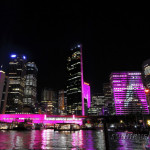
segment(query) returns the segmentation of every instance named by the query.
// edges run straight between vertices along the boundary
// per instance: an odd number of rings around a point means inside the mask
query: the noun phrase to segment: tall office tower
[[[47,89],[45,88],[42,92],[42,102],[41,100],[42,113],[45,113],[50,115],[54,115],[55,113],[55,116],[58,112],[58,98],[57,91],[55,91],[51,89]]]
[[[77,46],[70,50],[69,53],[67,60],[67,103],[69,110],[69,114],[84,115],[85,115],[85,104],[86,106],[85,100],[86,98],[84,92],[84,88],[86,91],[86,86],[84,86],[83,72],[83,68],[82,51],[82,45],[77,45]],[[90,102],[90,97],[89,100]],[[90,103],[89,101],[88,103]]]
[[[58,113],[61,115],[66,115],[67,109],[67,102],[66,91],[63,90],[59,90],[58,93]]]
[[[6,105],[7,101],[8,92],[9,82],[9,78],[4,74],[6,73],[1,70],[0,71],[0,114],[5,114]]]
[[[143,114],[149,114],[149,112],[146,97],[144,87],[142,81],[141,73],[139,72],[113,72],[110,77],[111,84],[113,93],[113,99],[114,97],[116,115],[131,114],[138,114],[136,113]]]
[[[104,83],[103,86],[103,92],[106,100],[104,106],[103,112],[104,114],[102,115],[114,115],[115,114],[114,101],[113,102],[111,87],[110,83]]]
[[[104,83],[103,86],[103,91],[105,98],[111,101],[112,101],[112,96],[111,87],[110,83]]]
[[[13,54],[15,55],[11,55],[11,59],[9,63],[9,80],[10,78],[9,88],[7,104],[6,109],[6,113],[21,113],[23,108],[23,99],[24,95],[25,79],[26,62],[26,57],[23,55],[17,55]]]
[[[103,97],[103,95],[98,93],[99,94],[94,94],[92,97],[92,101],[91,106],[88,111],[88,115],[91,116],[97,116],[102,115],[102,109],[104,106],[106,100],[104,95]]]
[[[24,96],[23,101],[24,107],[23,112],[30,112],[34,113],[36,100],[37,98],[37,74],[38,70],[36,64],[33,62],[27,62],[26,65],[25,83]]]

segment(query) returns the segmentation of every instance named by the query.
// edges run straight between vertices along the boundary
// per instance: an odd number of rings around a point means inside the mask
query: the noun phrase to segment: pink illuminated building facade
[[[83,65],[82,48],[82,44],[78,45],[69,51],[69,55],[67,59],[67,102],[68,114],[85,115],[86,109],[90,107],[91,100],[90,93],[90,86],[88,83],[84,83],[83,69]]]
[[[116,115],[133,114],[149,114],[148,106],[146,97],[142,80],[141,73],[142,72],[137,72],[133,71],[135,72],[113,72],[110,77],[112,90],[115,105],[115,109]]]
[[[85,116],[85,112],[89,111],[86,109],[89,109],[91,106],[91,100],[90,87],[89,83],[85,82],[84,83],[83,92],[82,93],[84,100],[83,104],[82,102],[83,106],[82,107],[83,113]],[[84,105],[84,110],[83,108]]]

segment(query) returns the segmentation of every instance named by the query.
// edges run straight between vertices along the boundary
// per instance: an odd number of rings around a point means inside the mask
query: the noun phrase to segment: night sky
[[[65,87],[65,75],[67,51],[73,46],[82,42],[83,47],[84,79],[91,84],[92,93],[98,93],[102,92],[102,84],[109,81],[109,76],[112,71],[141,71],[142,69],[141,65],[145,60],[150,58],[150,16],[149,9],[143,8],[123,8],[115,6],[108,7],[107,5],[99,5],[95,3],[94,4],[84,1],[84,3],[70,2],[72,3],[59,2],[53,3],[49,0],[41,1],[30,1],[29,3],[21,1],[8,1],[0,2],[0,64],[3,64],[5,72],[8,69],[9,55],[13,53],[25,54],[29,60],[35,61],[39,69],[38,76],[38,92],[40,93],[42,88],[46,87],[62,89]]]

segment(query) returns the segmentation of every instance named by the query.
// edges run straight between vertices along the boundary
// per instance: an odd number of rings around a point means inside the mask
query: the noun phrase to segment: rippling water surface
[[[45,130],[41,130],[23,131],[14,131],[10,130],[10,131],[1,130],[0,133],[0,149],[59,149],[57,150],[66,149],[70,149],[74,150],[81,149],[87,149],[91,150],[94,149],[98,149],[103,150],[105,146],[104,145],[103,134],[104,133],[99,130],[97,131],[81,131],[83,130],[73,132],[63,131],[60,132],[49,129]]]
[[[63,131],[62,132],[56,131],[49,129],[45,130],[41,130],[23,131],[14,131],[10,130],[10,131],[1,130],[0,133],[0,149],[22,149],[20,150],[27,149],[50,149],[55,150],[55,149],[59,150],[63,149],[74,150],[82,149],[89,150],[105,150],[104,138],[104,134],[101,130],[91,131],[93,130],[81,131],[83,130],[73,132]],[[108,141],[109,141],[110,150],[145,150],[150,149],[149,144],[149,137],[142,135],[141,137],[137,135],[133,135],[124,133],[109,133],[109,137]]]

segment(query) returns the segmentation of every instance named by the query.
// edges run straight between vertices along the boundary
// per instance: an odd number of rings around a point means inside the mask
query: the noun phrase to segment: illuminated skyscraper
[[[67,107],[67,102],[66,91],[62,90],[59,90],[58,93],[58,113],[61,115],[66,115]]]
[[[17,55],[15,54],[10,56],[11,58],[9,59],[11,59],[9,63],[9,77],[10,81],[9,88],[7,104],[6,109],[6,113],[21,113],[23,108],[23,99],[24,95],[25,79],[26,63],[26,57],[23,55]]]
[[[68,108],[68,113],[70,114],[85,115],[85,109],[87,106],[84,106],[88,103],[88,108],[89,106],[90,108],[90,87],[89,84],[84,85],[83,70],[82,50],[82,45],[77,45],[77,46],[70,50],[69,53],[67,60],[67,105],[69,109]],[[89,90],[89,92],[87,93],[86,90]],[[87,102],[87,98],[88,97],[88,102]],[[87,95],[88,94],[89,94],[88,96]]]
[[[58,112],[58,96],[57,91],[53,91],[55,90],[45,88],[42,92],[42,99],[41,103],[42,113],[45,113],[50,115],[55,114],[55,116]]]
[[[25,83],[24,95],[23,102],[24,106],[24,110],[25,112],[26,108],[30,108],[30,112],[34,112],[35,105],[37,98],[37,72],[38,70],[36,64],[33,62],[27,62],[26,65]]]
[[[103,115],[114,115],[115,114],[114,103],[112,96],[111,87],[110,83],[104,83],[103,86],[103,91],[106,101],[105,99],[103,111]]]
[[[0,70],[0,114],[4,114],[5,112],[7,100],[8,93],[9,79],[5,74],[6,73]]]
[[[142,81],[141,73],[139,72],[113,72],[110,77],[111,84],[112,88],[113,96],[115,104],[115,107],[116,115],[131,114],[138,114],[136,113],[143,114],[149,114],[149,112],[146,97],[143,84]]]

